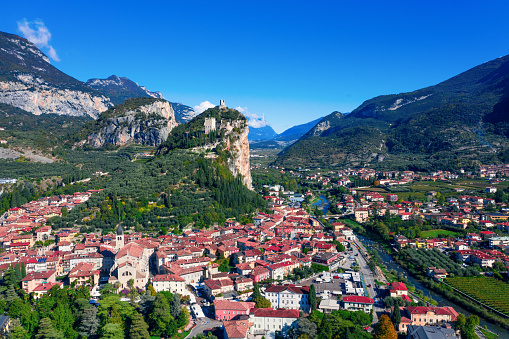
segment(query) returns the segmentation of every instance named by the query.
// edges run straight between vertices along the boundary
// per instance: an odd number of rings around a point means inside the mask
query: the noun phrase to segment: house
[[[281,332],[284,337],[287,334],[289,329],[298,327],[299,311],[294,309],[282,309],[276,310],[269,308],[259,308],[252,310],[249,317],[249,321],[253,323],[250,332],[254,335],[261,335],[269,338],[274,337],[275,332],[277,331]]]
[[[33,290],[35,300],[40,298],[44,295],[47,294],[52,287],[57,286],[60,288],[61,288],[63,284],[62,282],[58,283],[54,283],[48,282],[47,283],[43,283],[39,285]]]
[[[411,301],[411,300],[408,296],[408,289],[403,282],[393,282],[389,284],[388,284],[390,295],[390,297],[396,298],[400,298],[406,301]]]
[[[357,208],[359,209],[355,209],[354,213],[355,217],[355,220],[359,223],[365,223],[369,218],[369,212],[367,208]]]
[[[204,291],[206,292],[209,297],[216,296],[217,296],[224,293],[229,292],[234,290],[234,285],[232,280],[228,278],[222,278],[224,279],[215,280],[211,279],[204,281]]]
[[[344,310],[348,310],[357,311],[361,310],[365,312],[366,313],[370,313],[373,308],[374,303],[374,299],[369,298],[369,297],[362,296],[358,296],[352,295],[354,296],[344,296],[342,300]]]
[[[301,310],[309,314],[310,309],[309,296],[309,286],[302,287],[291,284],[287,284],[278,286],[272,285],[266,288],[265,292],[265,296],[271,303],[271,307],[275,309],[283,308],[286,309],[292,309]]]
[[[177,275],[173,274],[162,274],[160,275],[156,275],[152,280],[152,284],[156,292],[168,291],[174,294],[176,293],[182,295],[188,294],[186,288],[186,283],[185,279]]]
[[[41,284],[46,283],[56,283],[56,271],[52,270],[51,271],[39,272],[33,272],[29,273],[26,277],[21,280],[22,284],[22,288],[28,293],[31,293],[35,288]]]
[[[409,325],[407,329],[407,339],[456,339],[460,337],[457,334],[455,329],[447,327],[439,326],[425,326]]]
[[[240,302],[225,300],[214,300],[215,318],[217,320],[231,320],[238,317],[242,315],[249,315],[251,310],[255,307],[255,302]]]
[[[256,283],[266,280],[270,278],[270,271],[268,268],[261,266],[257,266],[250,272],[249,277]]]
[[[414,306],[410,306],[406,308],[401,308],[401,315],[402,321],[397,330],[402,332],[406,332],[408,326],[413,325],[423,326],[430,325],[435,325],[449,323],[456,321],[458,314],[452,307],[436,307]]]
[[[100,274],[100,270],[95,269],[95,263],[79,263],[70,271],[68,276],[70,284],[76,283],[77,286],[96,286],[99,282]]]
[[[336,311],[340,309],[340,301],[333,299],[322,299],[318,308],[318,309],[324,313],[331,313],[331,312],[336,310]]]
[[[435,280],[444,279],[448,276],[448,274],[445,269],[438,269],[434,267],[429,267],[427,273],[427,275],[435,279]]]
[[[223,335],[225,339],[247,339],[250,327],[254,324],[248,321],[244,319],[244,320],[223,321]]]

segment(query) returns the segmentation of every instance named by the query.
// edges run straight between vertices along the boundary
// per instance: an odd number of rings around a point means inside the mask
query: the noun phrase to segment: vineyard
[[[464,293],[497,310],[509,316],[509,284],[506,283],[494,278],[488,277],[471,277],[467,278],[463,277],[447,278],[446,283],[451,285]]]

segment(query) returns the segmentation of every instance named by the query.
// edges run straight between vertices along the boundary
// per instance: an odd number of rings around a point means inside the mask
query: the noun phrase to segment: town
[[[434,333],[434,338],[450,338],[460,335],[455,325],[460,315],[452,306],[441,306],[419,293],[406,280],[390,274],[357,234],[371,224],[371,232],[383,237],[398,255],[418,256],[423,251],[438,251],[434,256],[449,262],[447,271],[444,261],[430,260],[435,265],[416,267],[436,282],[447,282],[461,291],[461,279],[476,279],[460,272],[473,272],[473,276],[491,278],[507,274],[509,240],[506,204],[494,195],[508,170],[508,166],[482,167],[478,176],[487,182],[483,196],[466,194],[469,190],[461,186],[451,191],[458,197],[445,197],[435,190],[427,191],[423,200],[402,200],[397,193],[380,193],[380,188],[419,182],[449,181],[460,177],[455,173],[439,172],[424,176],[408,172],[377,172],[369,169],[347,170],[332,175],[306,174],[306,179],[342,189],[329,208],[334,214],[313,213],[310,201],[316,193],[304,187],[302,194],[286,191],[282,185],[266,186],[261,192],[270,205],[270,213],[258,213],[248,225],[232,220],[209,229],[187,229],[181,234],[170,234],[153,237],[118,226],[114,234],[80,233],[79,228],[55,229],[46,224],[49,219],[67,213],[99,190],[42,198],[8,210],[1,219],[0,240],[4,251],[0,259],[0,267],[4,272],[20,265],[25,273],[19,287],[38,300],[55,288],[84,286],[90,291],[91,303],[100,303],[101,292],[106,288],[127,294],[130,290],[159,292],[166,291],[179,295],[189,311],[189,323],[185,327],[189,338],[206,333],[215,333],[227,338],[295,337],[306,335],[311,338],[317,335],[316,325],[300,326],[303,320],[316,317],[316,313],[353,312],[367,314],[357,324],[370,333],[382,322],[392,321],[399,333],[407,333],[410,338],[417,338],[424,333]],[[506,303],[494,304],[489,295],[471,296],[472,299],[492,305],[494,311],[504,316],[508,310]],[[378,225],[381,220],[398,220],[394,230]],[[366,188],[351,187],[355,180],[372,181]],[[290,171],[291,176],[302,176],[299,172]]]

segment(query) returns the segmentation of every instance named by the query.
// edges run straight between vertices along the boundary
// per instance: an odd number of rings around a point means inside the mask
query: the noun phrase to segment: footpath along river
[[[415,279],[404,269],[392,259],[391,255],[387,253],[384,249],[375,242],[366,238],[358,234],[358,238],[367,249],[376,250],[382,259],[383,263],[387,268],[389,270],[394,270],[399,273],[402,273],[411,284],[417,289],[423,291],[424,295],[436,300],[439,306],[451,306],[459,313],[463,314],[467,317],[472,314],[472,313],[427,288],[421,283]],[[498,338],[509,339],[509,331],[482,318],[480,318],[480,326],[484,328],[485,324],[489,330],[500,336]]]

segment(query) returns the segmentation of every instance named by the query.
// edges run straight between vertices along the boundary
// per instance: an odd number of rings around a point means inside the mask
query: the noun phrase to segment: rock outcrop
[[[37,115],[51,113],[60,115],[81,116],[89,116],[96,119],[100,113],[105,111],[112,105],[109,98],[101,95],[95,95],[90,92],[60,88],[53,86],[41,78],[28,74],[16,74],[15,77],[18,81],[0,81],[0,102],[14,106]]]
[[[230,170],[234,176],[241,175],[243,183],[247,188],[252,189],[252,179],[250,169],[250,155],[248,137],[249,129],[247,125],[240,131],[238,136],[235,140],[230,146],[232,157],[228,161],[228,165]]]
[[[99,114],[113,105],[108,97],[86,86],[80,81],[62,72],[52,65],[47,57],[31,42],[16,35],[0,32],[0,102],[19,108],[34,114],[54,113],[59,115],[86,116],[97,118]]]
[[[130,143],[134,143],[152,146],[158,146],[167,139],[168,135],[173,128],[178,125],[171,104],[165,100],[155,99],[143,98],[142,104],[138,106],[126,108],[121,105],[114,107],[101,116],[97,123],[99,131],[88,136],[88,143],[91,147],[96,148],[101,147],[108,143],[117,146],[122,146]],[[130,101],[135,99],[130,99],[125,102],[129,105]]]

